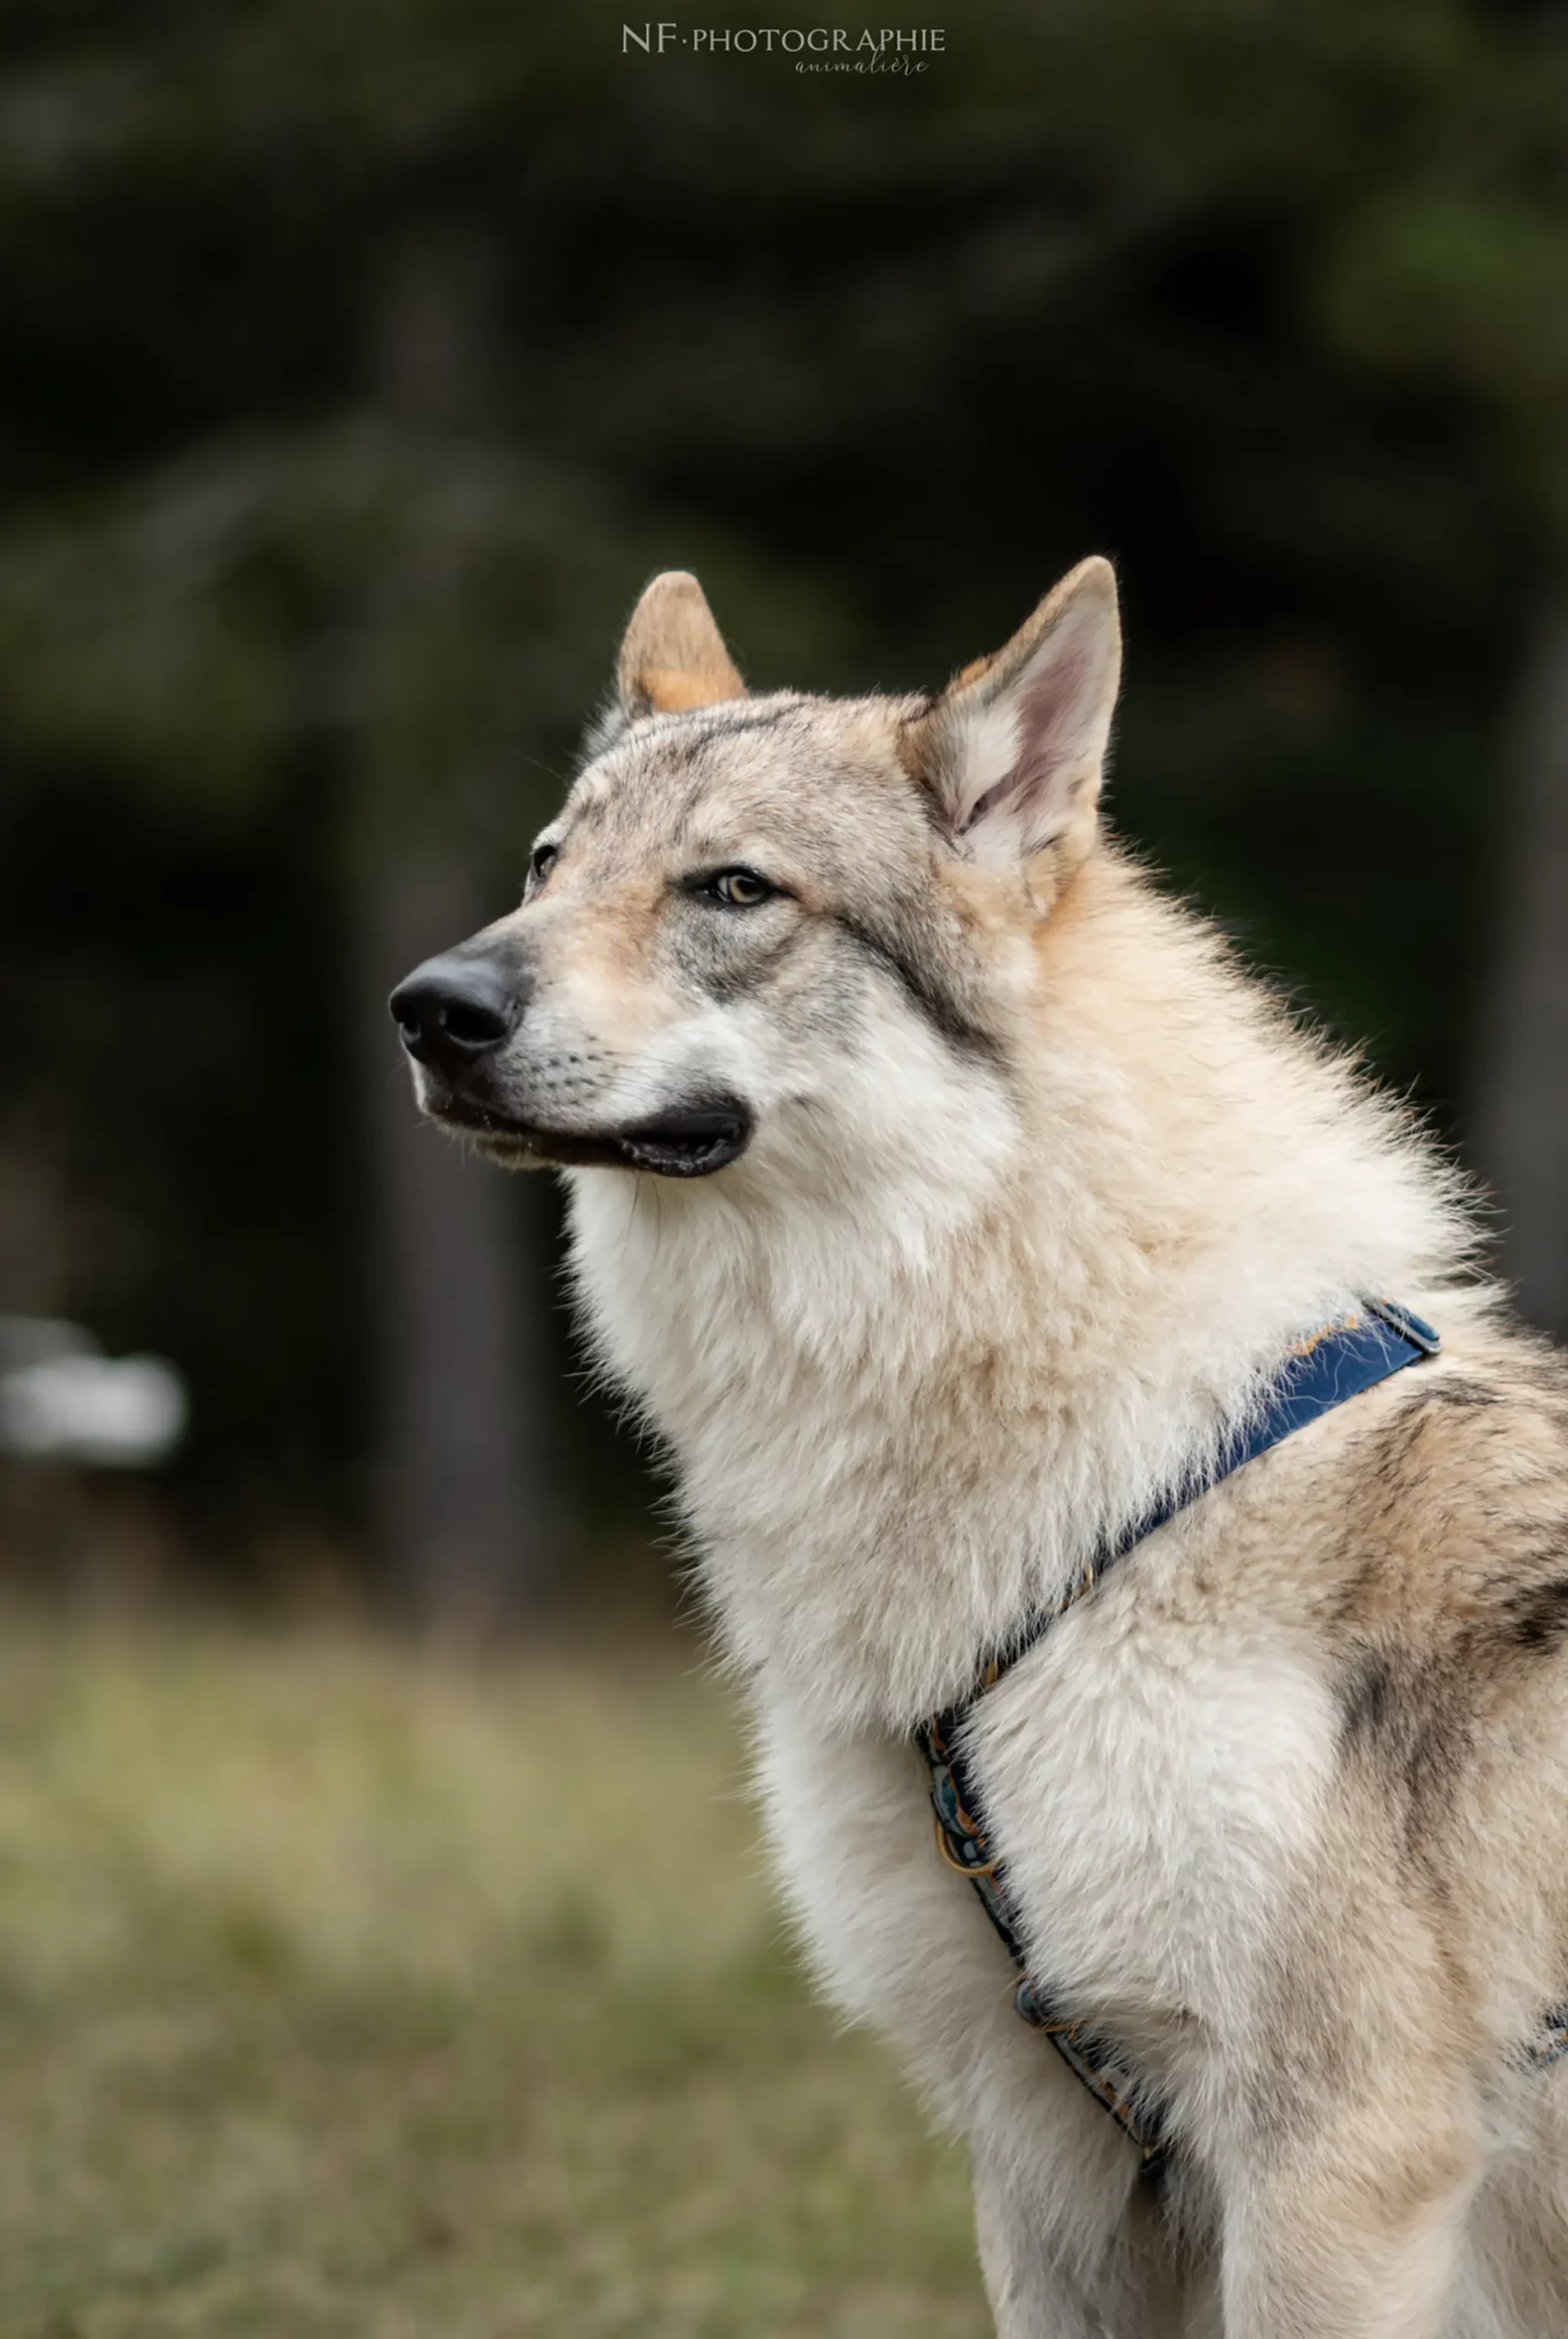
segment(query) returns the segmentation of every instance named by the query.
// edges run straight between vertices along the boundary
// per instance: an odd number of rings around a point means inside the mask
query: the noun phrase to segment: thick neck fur
[[[966,1688],[976,1659],[1063,1589],[1087,1552],[1202,1458],[1248,1408],[1290,1341],[1375,1294],[1421,1306],[1460,1282],[1467,1233],[1452,1185],[1395,1109],[1289,1021],[1203,927],[1102,847],[1034,933],[996,926],[998,986],[1014,1022],[1001,1070],[967,1062],[890,1000],[837,1072],[832,1134],[810,1153],[778,1136],[716,1179],[686,1185],[598,1170],[573,1174],[578,1282],[601,1356],[672,1447],[709,1599],[732,1657],[819,1709],[823,1726],[907,1727]]]

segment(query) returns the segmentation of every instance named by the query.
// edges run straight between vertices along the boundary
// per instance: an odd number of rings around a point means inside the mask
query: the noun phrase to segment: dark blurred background
[[[1118,561],[1130,649],[1113,803],[1122,831],[1458,1144],[1499,1195],[1504,1261],[1534,1319],[1568,1333],[1568,46],[1562,10],[1460,0],[1083,0],[950,11],[940,51],[881,50],[882,72],[806,74],[782,40],[822,12],[705,7],[660,43],[597,6],[547,12],[508,0],[12,1],[0,38],[0,1316],[84,1325],[111,1354],[161,1353],[189,1390],[190,1434],[165,1466],[132,1475],[13,1457],[0,1490],[5,1566],[15,1578],[236,1599],[349,1601],[453,1629],[525,1620],[573,1587],[657,1580],[642,1466],[576,1371],[558,1299],[555,1194],[464,1161],[415,1123],[382,1000],[414,959],[512,904],[532,832],[556,801],[631,598],[655,566],[696,566],[748,677],[827,688],[932,682],[1010,633],[1059,572],[1091,549]]]

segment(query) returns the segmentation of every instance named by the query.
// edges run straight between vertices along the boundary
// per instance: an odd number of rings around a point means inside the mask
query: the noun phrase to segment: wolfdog
[[[718,1638],[753,1701],[761,1797],[788,1901],[838,2006],[889,2034],[970,2154],[982,2274],[1001,2339],[1561,2339],[1568,2321],[1568,1378],[1480,1278],[1469,1198],[1412,1121],[1237,966],[1223,938],[1162,893],[1105,831],[1097,809],[1121,660],[1113,571],[1092,558],[1067,575],[1009,644],[929,696],[749,695],[692,577],[656,577],[629,621],[613,695],[562,811],[537,841],[521,907],[412,975],[393,997],[423,1111],[501,1164],[567,1170],[577,1289],[596,1350],[670,1449]]]

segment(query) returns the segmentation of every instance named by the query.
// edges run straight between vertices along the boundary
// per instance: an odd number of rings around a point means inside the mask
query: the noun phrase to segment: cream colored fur
[[[926,1783],[907,1732],[969,1686],[978,1655],[1067,1586],[1085,1556],[1239,1415],[1291,1339],[1382,1291],[1440,1318],[1452,1346],[1475,1304],[1455,1284],[1459,1238],[1443,1183],[1394,1118],[1244,991],[1209,941],[1109,856],[1088,864],[1038,952],[1031,998],[1035,1078],[1010,1109],[900,1025],[871,1053],[863,1151],[824,1166],[773,1162],[766,1138],[712,1191],[576,1172],[571,1212],[581,1292],[608,1363],[671,1445],[717,1628],[755,1700],[761,1787],[786,1892],[835,2002],[895,2036],[975,2155],[1003,2339],[1128,2338],[1166,2327],[1144,2300],[1128,2227],[1135,2175],[1126,2143],[1012,2011],[1012,1967],[968,1890],[936,1857]],[[1212,2156],[1246,2155],[1225,2057],[1248,2053],[1251,2004],[1294,1864],[1310,1848],[1335,1754],[1332,1701],[1289,1617],[1253,1618],[1218,1588],[1176,1632],[1139,1597],[1166,1545],[1181,1547],[1190,1576],[1247,1504],[1241,1489],[1213,1496],[1062,1625],[980,1709],[977,1756],[1013,1888],[1030,1918],[1038,1966],[1183,2092]],[[1329,2321],[1193,2323],[1238,2339],[1424,2331],[1403,2306],[1359,2323],[1348,2301]],[[1331,1420],[1267,1466],[1323,1501],[1316,1466],[1346,1430]]]
[[[948,916],[981,976],[995,1048],[956,1047],[890,983],[870,981],[842,1045],[768,993],[654,1011],[622,899],[613,965],[568,934],[610,878],[561,874],[558,977],[541,900],[536,1042],[552,1063],[574,1033],[609,1051],[604,1082],[659,1092],[701,1065],[755,1106],[750,1148],[721,1174],[683,1182],[597,1167],[569,1171],[576,1282],[599,1358],[669,1446],[716,1633],[751,1701],[767,1826],[799,1931],[834,2003],[889,2036],[973,2157],[983,2270],[1001,2339],[1542,2339],[1568,2331],[1568,2164],[1560,2075],[1524,2069],[1520,2050],[1568,1973],[1563,1900],[1568,1719],[1559,1665],[1479,1638],[1475,1697],[1455,1675],[1452,1797],[1413,1850],[1423,1777],[1400,1749],[1440,1727],[1401,1668],[1507,1568],[1486,1555],[1489,1518],[1557,1519],[1563,1459],[1531,1392],[1552,1369],[1494,1328],[1455,1186],[1407,1121],[1240,975],[1225,949],[1098,835],[1093,812],[1116,671],[1108,570],[1090,564],[1011,645],[931,706],[834,712],[894,884],[929,862],[933,929]],[[1139,2188],[1128,2143],[1011,2008],[1012,1968],[969,1890],[938,1858],[913,1724],[965,1692],[979,1660],[1245,1415],[1290,1343],[1373,1294],[1392,1296],[1439,1324],[1446,1352],[1303,1431],[1153,1535],[980,1702],[971,1747],[1036,1971],[1079,2017],[1101,2022],[1166,2097],[1178,2152],[1162,2200]],[[1526,1425],[1470,1464],[1468,1416],[1417,1421],[1442,1380],[1500,1391]],[[613,744],[582,785],[611,797],[689,714]],[[735,831],[788,852],[755,806],[772,748],[757,734]],[[1385,1648],[1393,1706],[1354,1696],[1355,1664]],[[752,737],[722,708],[705,736],[721,761]],[[896,810],[916,783],[938,805],[937,833]],[[1448,1465],[1398,1460],[1417,1434]]]

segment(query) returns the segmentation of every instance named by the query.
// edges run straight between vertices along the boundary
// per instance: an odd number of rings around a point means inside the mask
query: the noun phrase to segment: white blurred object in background
[[[63,1320],[0,1316],[0,1454],[107,1467],[135,1468],[154,1466],[175,1451],[185,1432],[188,1410],[184,1382],[168,1361],[148,1355],[110,1360],[85,1328]]]

